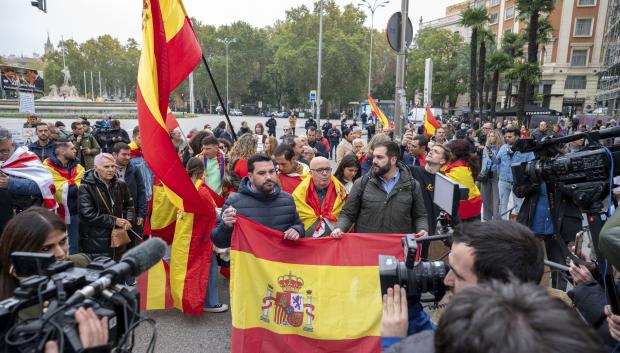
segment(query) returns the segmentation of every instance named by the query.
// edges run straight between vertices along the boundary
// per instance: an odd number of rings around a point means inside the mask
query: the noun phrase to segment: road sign
[[[316,90],[311,90],[309,94],[309,100],[313,102],[316,100]]]
[[[397,12],[392,15],[388,21],[386,32],[387,36],[388,42],[391,48],[397,52],[401,51],[400,50],[400,45],[401,17],[402,17],[400,12]],[[410,19],[408,17],[407,22],[406,41],[406,46],[408,47],[411,45],[413,37],[413,29],[412,24]]]

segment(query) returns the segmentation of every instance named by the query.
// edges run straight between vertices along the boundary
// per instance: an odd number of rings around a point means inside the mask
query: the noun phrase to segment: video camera
[[[429,243],[436,240],[449,241],[452,235],[451,226],[459,222],[458,213],[460,201],[466,199],[468,194],[468,189],[437,172],[435,176],[434,198],[433,202],[442,210],[437,222],[442,226],[438,227],[438,235],[421,237],[417,238],[415,234],[407,234],[402,240],[404,256],[404,262],[400,262],[395,256],[379,255],[379,267],[381,288],[382,294],[387,293],[387,289],[397,284],[406,289],[408,302],[418,301],[425,294],[430,294],[432,298],[423,298],[422,301],[432,301],[439,302],[445,293],[446,289],[443,281],[449,269],[446,263],[442,261],[422,261],[421,256],[421,248],[420,243]]]
[[[15,289],[13,297],[0,301],[0,352],[42,352],[47,341],[54,340],[58,342],[60,352],[79,352],[83,351],[76,322],[74,318],[75,312],[79,307],[92,308],[99,318],[108,317],[109,333],[109,347],[122,349],[139,323],[146,320],[139,316],[140,298],[136,288],[122,285],[125,281],[146,271],[164,257],[166,246],[162,239],[152,238],[140,245],[128,251],[118,263],[106,257],[100,257],[91,262],[87,268],[74,268],[71,261],[54,261],[53,255],[34,253],[12,253],[12,259],[18,276],[35,274],[20,281],[19,287]],[[25,311],[30,312],[38,309],[37,318],[20,320],[19,315]],[[44,300],[50,302],[46,312],[42,312]]]

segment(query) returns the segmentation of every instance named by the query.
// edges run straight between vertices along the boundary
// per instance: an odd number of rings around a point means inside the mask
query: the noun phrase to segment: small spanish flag
[[[393,125],[382,111],[377,105],[373,98],[369,95],[368,100],[370,107],[372,115],[379,121],[384,128],[393,128]]]
[[[296,241],[283,240],[283,233],[256,223],[239,215],[232,234],[231,265],[232,353],[311,352],[374,353],[381,351],[381,334],[382,300],[379,277],[378,258],[380,254],[402,257],[401,237],[387,234],[346,234],[342,239],[326,238],[309,238]]]
[[[441,123],[434,117],[430,109],[430,105],[427,105],[426,108],[423,123],[424,135],[429,136],[434,136],[437,128],[441,127]]]

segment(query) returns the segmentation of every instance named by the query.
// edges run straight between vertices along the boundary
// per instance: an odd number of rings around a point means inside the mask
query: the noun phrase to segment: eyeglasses
[[[332,169],[330,168],[322,168],[318,169],[311,169],[311,171],[312,171],[319,174],[330,174]]]

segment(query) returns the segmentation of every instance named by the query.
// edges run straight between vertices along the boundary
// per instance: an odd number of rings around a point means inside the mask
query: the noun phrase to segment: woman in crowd
[[[351,154],[346,154],[340,162],[334,174],[334,176],[344,185],[348,194],[351,191],[354,181],[360,177],[361,173],[361,169],[360,164],[358,159],[355,155]]]
[[[277,139],[273,136],[263,135],[264,139],[263,144],[264,142],[264,148],[263,152],[267,155],[273,158],[274,158],[274,152],[278,145],[278,143]]]
[[[114,157],[106,152],[95,156],[95,168],[86,172],[78,192],[78,207],[80,215],[80,250],[93,258],[100,256],[106,256],[118,261],[126,248],[125,244],[112,248],[112,231],[116,229],[128,231],[135,220],[135,212],[132,198],[126,183],[115,176],[116,166]]]
[[[480,168],[476,156],[470,153],[470,147],[468,142],[463,139],[457,139],[450,142],[448,147],[452,154],[450,163],[445,171],[446,176],[454,181],[459,183],[466,187],[469,191],[467,199],[460,202],[459,215],[461,221],[474,221],[480,219],[482,203],[482,198],[479,190],[475,183],[475,180],[479,174]]]
[[[483,219],[485,221],[500,219],[499,212],[499,191],[498,186],[499,174],[497,169],[497,165],[493,162],[496,155],[500,148],[504,143],[501,133],[497,130],[492,130],[488,133],[487,138],[486,145],[483,150],[483,158],[481,172],[478,179],[480,183],[480,189],[482,196],[484,208]]]
[[[248,175],[248,159],[257,152],[257,139],[255,135],[251,134],[245,134],[240,136],[231,149],[229,158],[230,162],[228,165],[228,174],[230,175],[234,189],[237,189],[240,182],[244,177]]]
[[[223,152],[226,157],[228,157],[229,154],[232,147],[232,144],[228,140],[223,138],[219,138],[218,140],[219,144],[218,146],[221,151]]]
[[[254,132],[257,135],[263,135],[265,134],[265,130],[263,124],[259,122],[255,125]]]
[[[202,140],[205,137],[213,134],[211,131],[202,130],[197,132],[192,136],[184,150],[182,156],[183,156],[182,161],[184,166],[190,158],[197,155],[201,153],[202,147]]]

